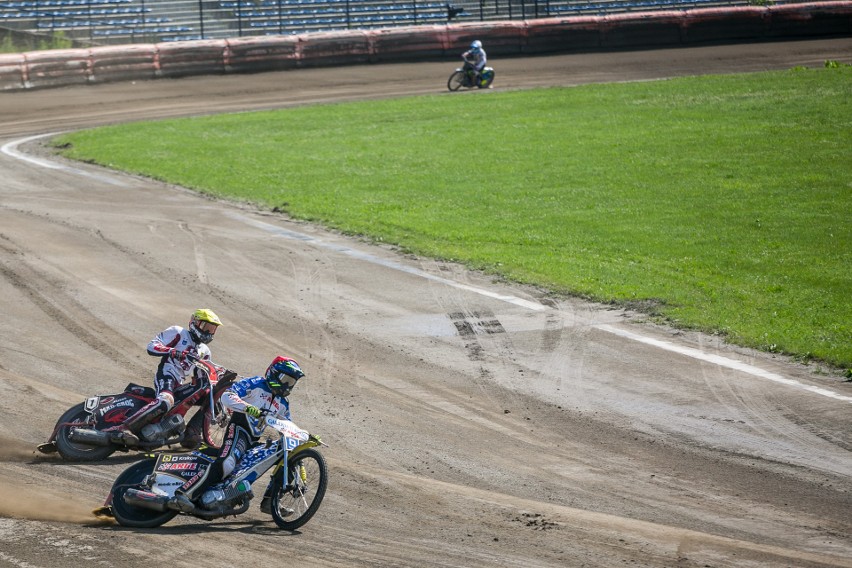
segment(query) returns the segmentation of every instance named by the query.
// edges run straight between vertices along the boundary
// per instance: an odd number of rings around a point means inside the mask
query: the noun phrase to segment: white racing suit
[[[175,349],[179,352],[188,351],[199,358],[209,360],[211,355],[209,347],[205,344],[196,344],[187,330],[179,326],[172,326],[161,332],[150,341],[147,347],[147,354],[161,358],[154,380],[156,398],[127,419],[118,429],[135,433],[170,410],[174,404],[174,391],[188,381],[194,379],[193,371],[197,372],[189,360],[182,361],[170,356],[171,350]]]
[[[188,330],[178,326],[172,326],[161,332],[150,341],[147,347],[148,354],[162,358],[158,367],[155,379],[155,388],[159,397],[161,392],[173,392],[175,388],[192,378],[191,373],[195,370],[190,361],[185,360],[181,361],[169,356],[172,349],[182,352],[188,351],[200,359],[209,360],[212,353],[206,344],[195,344]]]
[[[463,53],[462,57],[465,61],[464,69],[471,74],[471,84],[474,85],[479,81],[482,71],[486,65],[487,60],[487,56],[484,49],[480,49],[475,52],[473,50],[469,50]]]

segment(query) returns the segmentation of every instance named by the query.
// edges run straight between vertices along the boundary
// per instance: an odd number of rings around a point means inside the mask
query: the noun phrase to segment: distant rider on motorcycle
[[[163,330],[148,343],[147,350],[149,355],[161,358],[154,381],[156,398],[125,421],[116,431],[117,436],[128,446],[137,446],[140,442],[138,434],[143,427],[152,422],[170,410],[175,402],[174,391],[189,379],[197,380],[198,376],[194,366],[187,359],[187,353],[201,359],[210,360],[211,353],[208,346],[221,323],[217,315],[210,309],[197,309],[192,315],[187,329],[176,325]]]
[[[191,478],[177,490],[173,499],[185,510],[191,510],[193,506],[189,494],[200,495],[209,487],[219,482],[235,470],[248,450],[258,442],[264,426],[259,420],[264,411],[278,419],[291,420],[288,397],[298,380],[305,375],[296,361],[290,358],[277,356],[262,376],[242,378],[229,387],[221,396],[221,402],[232,414],[219,453],[212,465]],[[269,495],[265,495],[261,503],[261,512],[270,513]]]
[[[470,45],[469,50],[463,53],[461,57],[465,60],[464,68],[468,75],[470,86],[478,85],[481,75],[481,73],[486,64],[487,60],[486,53],[482,47],[482,43],[478,40],[474,40]]]

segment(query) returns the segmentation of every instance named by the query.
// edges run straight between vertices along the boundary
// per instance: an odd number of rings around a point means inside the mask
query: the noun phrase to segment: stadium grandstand
[[[250,36],[300,34],[314,32],[471,22],[497,21],[589,15],[599,15],[652,10],[688,10],[692,8],[781,4],[789,2],[764,0],[509,0],[437,2],[410,2],[335,0],[0,0],[0,28],[17,34],[26,33],[49,37],[58,35],[80,45],[101,45],[226,38]]]

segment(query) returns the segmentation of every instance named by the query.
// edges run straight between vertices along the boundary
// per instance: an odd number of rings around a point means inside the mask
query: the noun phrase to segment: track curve
[[[408,257],[246,206],[220,203],[180,189],[53,158],[30,137],[107,123],[417,94],[443,94],[453,61],[113,84],[0,95],[0,284],[4,321],[0,337],[0,565],[56,568],[85,562],[128,567],[233,563],[259,566],[274,560],[308,566],[715,566],[852,566],[852,440],[849,403],[761,378],[739,367],[719,365],[611,332],[615,329],[707,353],[850,398],[852,385],[788,361],[721,344],[717,339],[637,323],[637,315],[582,302],[549,298],[535,290],[506,285],[447,263]],[[129,380],[148,383],[155,367],[143,347],[163,325],[180,324],[198,305],[213,306],[226,323],[212,346],[214,359],[246,375],[259,373],[276,353],[294,356],[308,373],[293,401],[295,422],[323,436],[332,479],[322,509],[299,533],[282,533],[256,507],[241,517],[211,523],[179,518],[157,530],[133,531],[98,522],[87,513],[100,504],[115,477],[135,458],[117,456],[101,464],[70,464],[34,455],[33,448],[48,436],[57,416],[87,395],[123,387]],[[497,60],[495,90],[815,66],[829,59],[852,61],[852,39],[840,39]],[[490,96],[485,92],[445,96]]]

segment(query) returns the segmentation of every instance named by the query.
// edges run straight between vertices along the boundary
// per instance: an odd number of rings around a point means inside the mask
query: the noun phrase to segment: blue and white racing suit
[[[250,448],[258,441],[266,425],[244,413],[247,406],[254,406],[279,419],[290,420],[289,402],[286,398],[273,395],[263,376],[241,378],[228,388],[220,398],[222,405],[232,413],[218,457],[203,473],[187,481],[179,490],[185,493],[202,493],[205,489],[227,477],[237,466]]]
[[[221,401],[224,407],[233,412],[245,412],[245,408],[250,405],[267,411],[277,418],[290,420],[289,402],[286,398],[273,396],[263,376],[245,377],[236,382],[222,394]],[[249,424],[252,428],[255,435],[259,436],[262,430],[258,420],[247,416]]]

